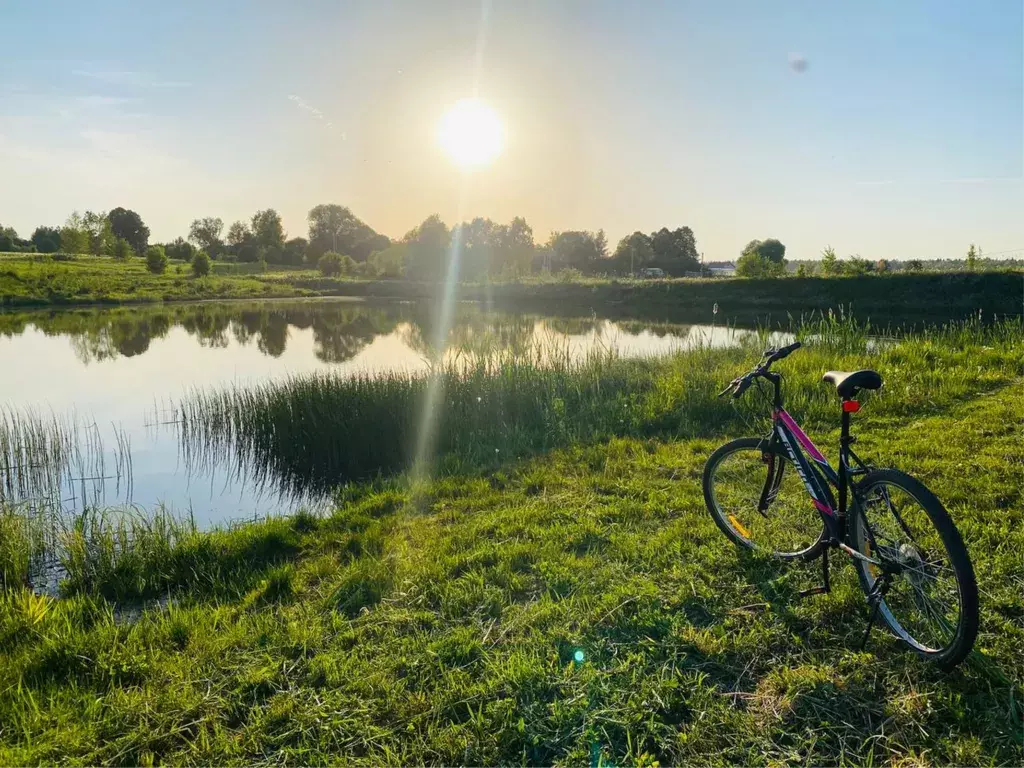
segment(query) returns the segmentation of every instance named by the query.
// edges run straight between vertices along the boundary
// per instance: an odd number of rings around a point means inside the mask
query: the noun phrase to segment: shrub
[[[193,274],[197,277],[202,277],[209,274],[211,268],[209,255],[204,251],[197,251],[192,259],[191,265]]]
[[[154,274],[162,274],[166,269],[168,263],[168,259],[163,246],[157,245],[152,245],[147,248],[146,253],[146,262],[148,270]]]
[[[134,251],[128,241],[122,238],[115,238],[113,247],[112,254],[115,259],[121,261],[127,260]]]
[[[321,256],[317,263],[319,271],[325,276],[337,276],[343,274],[352,274],[355,269],[355,262],[351,257],[334,252],[328,251]]]
[[[582,271],[573,267],[560,269],[555,275],[555,279],[561,283],[570,283],[577,282],[583,279],[583,275]]]
[[[736,262],[736,275],[742,277],[775,277],[782,276],[785,272],[785,265],[781,262],[777,262],[763,256],[755,250],[743,254]]]
[[[388,278],[398,278],[402,276],[406,262],[408,248],[406,244],[401,243],[390,246],[384,250],[373,253],[369,258],[366,265],[366,274]]]
[[[191,262],[195,252],[194,246],[180,237],[166,246],[166,252],[169,258],[176,259],[188,262]]]

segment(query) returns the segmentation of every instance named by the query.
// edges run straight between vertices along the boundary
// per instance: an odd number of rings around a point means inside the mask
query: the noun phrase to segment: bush
[[[179,237],[174,241],[166,246],[166,253],[169,258],[190,262],[194,256],[195,250],[191,244]]]
[[[368,275],[389,278],[398,278],[402,276],[406,263],[408,246],[402,243],[392,245],[385,249],[371,254],[365,268]]]
[[[343,274],[352,274],[355,270],[356,264],[351,257],[334,252],[328,251],[321,256],[317,263],[319,271],[325,276],[337,276]]]
[[[128,241],[122,238],[116,238],[113,245],[112,254],[115,259],[121,261],[127,260],[133,253],[133,250]]]
[[[192,270],[193,274],[197,277],[207,276],[210,272],[210,257],[205,251],[197,251],[191,261]]]
[[[162,274],[166,269],[168,263],[168,259],[163,246],[157,245],[152,245],[147,248],[146,253],[146,259],[147,269],[154,274]]]
[[[583,272],[575,267],[559,269],[554,276],[556,281],[562,283],[572,283],[580,281],[583,279]]]
[[[745,253],[736,262],[736,275],[742,277],[780,277],[786,272],[784,263],[774,261],[763,256],[755,250]]]

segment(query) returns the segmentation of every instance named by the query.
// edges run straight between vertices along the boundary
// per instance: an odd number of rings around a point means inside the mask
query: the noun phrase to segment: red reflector
[[[849,413],[853,413],[859,411],[860,407],[860,403],[857,401],[850,400],[842,402],[842,411]]]

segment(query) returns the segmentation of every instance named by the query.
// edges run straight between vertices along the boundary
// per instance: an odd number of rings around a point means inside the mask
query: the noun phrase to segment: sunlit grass
[[[971,322],[888,340],[836,316],[798,329],[808,346],[783,361],[788,408],[827,452],[838,436],[835,392],[818,380],[825,369],[874,366],[887,381],[854,420],[860,454],[917,474],[945,501],[968,545],[982,593],[982,625],[976,654],[953,674],[939,673],[878,630],[864,653],[856,651],[866,618],[865,601],[851,568],[837,567],[832,594],[801,601],[796,594],[820,578],[815,566],[786,566],[737,553],[707,515],[699,486],[703,461],[726,435],[749,433],[756,399],[734,404],[713,397],[725,382],[757,360],[759,340],[728,350],[699,349],[659,361],[630,362],[603,355],[584,360],[486,356],[447,367],[434,478],[376,474],[373,461],[396,473],[408,468],[424,379],[410,376],[348,381],[323,377],[204,394],[189,414],[203,450],[230,453],[292,479],[311,477],[334,489],[335,509],[202,532],[170,515],[91,511],[48,523],[65,572],[60,598],[38,596],[24,586],[38,548],[31,520],[0,504],[0,763],[171,763],[570,764],[851,763],[1015,764],[1019,762],[1024,601],[1022,493],[1024,386],[1020,380],[1024,335],[1018,322],[986,326]],[[369,469],[374,478],[356,483],[343,472]]]
[[[701,346],[658,360],[624,360],[607,350],[576,359],[562,347],[507,349],[496,346],[438,364],[429,376],[397,373],[343,378],[325,374],[296,377],[286,381],[200,392],[180,405],[181,443],[186,464],[194,468],[219,466],[249,477],[256,485],[299,497],[316,496],[344,483],[407,470],[413,461],[430,383],[444,395],[436,398],[431,463],[439,471],[461,471],[468,467],[490,467],[557,447],[621,436],[693,437],[741,427],[762,431],[768,407],[755,389],[739,404],[714,397],[725,383],[754,364],[768,339],[767,332],[742,339],[738,348],[718,349]],[[851,320],[834,316],[801,324],[795,331],[807,346],[781,364],[787,408],[811,427],[828,427],[836,422],[838,407],[834,392],[819,381],[823,372],[876,367],[887,381],[884,390],[871,398],[870,410],[881,415],[919,416],[1007,383],[1020,373],[1024,350],[1024,334],[1017,320],[984,326],[976,322],[957,323],[900,337],[888,336]]]
[[[741,555],[722,536],[704,509],[699,483],[702,463],[719,438],[698,437],[674,441],[628,438],[573,445],[488,472],[444,476],[411,488],[396,480],[348,486],[331,515],[263,522],[203,536],[186,531],[168,552],[153,547],[154,561],[123,572],[166,574],[149,595],[171,598],[130,610],[134,577],[75,583],[59,601],[18,588],[0,592],[0,763],[169,763],[338,762],[440,764],[608,764],[838,763],[1016,764],[1020,756],[1022,597],[1021,461],[1024,388],[1018,383],[911,420],[867,408],[857,419],[863,454],[918,473],[947,503],[967,541],[984,595],[978,654],[953,674],[939,673],[878,630],[864,653],[855,651],[867,616],[853,569],[836,567],[832,594],[801,601],[796,594],[820,578],[814,566],[785,566]]]

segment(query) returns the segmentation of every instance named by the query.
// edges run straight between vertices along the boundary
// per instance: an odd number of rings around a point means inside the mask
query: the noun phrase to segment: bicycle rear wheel
[[[978,595],[974,571],[960,535],[943,505],[922,483],[898,470],[871,470],[855,488],[856,509],[851,517],[850,534],[852,543],[860,552],[883,562],[882,567],[855,560],[863,589],[869,595],[883,577],[888,581],[887,591],[879,607],[879,614],[895,635],[921,655],[951,669],[968,655],[975,641],[979,618]]]
[[[733,542],[744,548],[763,551],[784,559],[813,557],[820,547],[824,534],[824,525],[810,498],[791,460],[781,447],[773,446],[765,438],[739,438],[719,447],[706,462],[703,474],[703,490],[708,511],[719,527]]]

